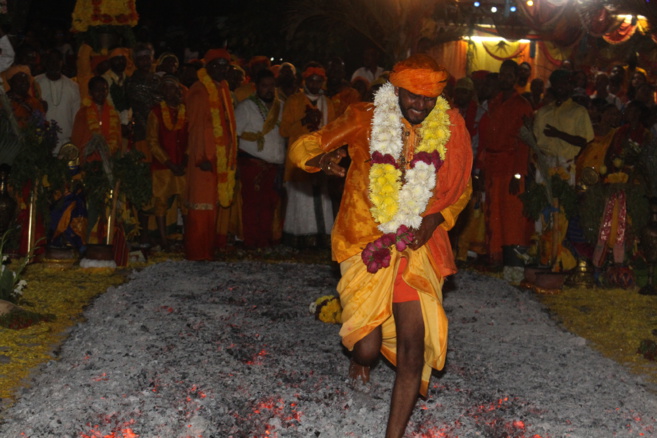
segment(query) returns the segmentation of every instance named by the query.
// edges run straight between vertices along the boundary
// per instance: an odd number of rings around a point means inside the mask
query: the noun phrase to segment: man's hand
[[[166,165],[168,169],[172,171],[172,173],[176,176],[184,176],[185,172],[184,168],[182,165],[178,165],[173,163],[169,160],[167,160],[164,164]]]
[[[548,137],[559,138],[559,139],[577,147],[582,148],[586,146],[587,142],[585,138],[580,136],[572,135],[566,132],[560,130],[550,124],[546,124],[545,128],[543,132]]]
[[[509,184],[509,194],[513,195],[517,195],[520,191],[520,186],[521,178],[519,178],[519,174],[512,176],[510,181]]]
[[[201,162],[196,166],[199,167],[202,171],[211,172],[212,170],[212,163],[209,161],[211,160],[205,160]]]
[[[317,109],[310,106],[306,106],[306,113],[305,117],[301,121],[302,125],[306,126],[311,132],[317,130],[321,121],[322,115],[321,110]]]
[[[318,156],[306,162],[306,165],[312,167],[319,167],[326,175],[344,177],[346,174],[346,169],[339,164],[344,157],[346,157],[347,153],[343,148],[340,148]]]
[[[563,132],[559,130],[553,126],[549,124],[546,124],[544,131],[544,135],[548,137],[555,137],[559,138],[562,133]]]
[[[473,192],[484,192],[485,190],[484,177],[484,172],[482,171],[478,171],[480,172],[472,176],[472,184]]]
[[[410,249],[416,250],[425,245],[432,236],[437,227],[441,225],[444,221],[444,218],[441,213],[433,213],[435,214],[428,215],[424,217],[418,230],[412,230],[415,239],[409,244]]]

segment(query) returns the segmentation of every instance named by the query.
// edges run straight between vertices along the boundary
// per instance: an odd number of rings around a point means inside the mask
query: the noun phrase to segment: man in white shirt
[[[35,80],[41,89],[42,99],[47,103],[46,120],[55,120],[61,129],[59,136],[57,145],[53,152],[56,157],[62,145],[70,141],[71,135],[76,114],[80,107],[80,96],[78,84],[62,74],[63,60],[63,56],[59,50],[51,50],[46,55],[44,61],[45,73],[36,76]]]
[[[8,36],[5,26],[0,26],[0,73],[6,70],[14,63],[15,53]]]
[[[242,214],[244,244],[248,248],[261,248],[271,246],[278,238],[279,231],[274,234],[276,212],[280,213],[281,206],[280,199],[282,169],[285,161],[285,140],[280,134],[278,129],[282,115],[282,103],[276,96],[276,81],[273,73],[265,68],[256,75],[256,93],[243,101],[238,105],[235,112],[236,128],[239,140],[238,164],[242,186],[241,190],[243,203]]]

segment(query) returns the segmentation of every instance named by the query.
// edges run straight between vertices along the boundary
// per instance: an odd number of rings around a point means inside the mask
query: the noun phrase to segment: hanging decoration
[[[538,46],[541,51],[547,60],[551,63],[556,66],[561,66],[564,61],[570,58],[573,52],[575,46],[567,47],[561,47],[549,41],[539,41]]]
[[[613,45],[622,43],[627,41],[634,35],[637,30],[637,25],[630,20],[626,20],[616,29],[602,36],[605,42]]]
[[[128,26],[133,27],[137,25],[139,18],[136,8],[136,0],[77,0],[72,16],[72,26],[74,31],[81,32],[87,32],[89,27],[98,26]]]
[[[496,42],[482,41],[481,43],[487,54],[497,60],[502,61],[509,59],[516,59],[527,47],[528,43],[512,42],[501,40]]]

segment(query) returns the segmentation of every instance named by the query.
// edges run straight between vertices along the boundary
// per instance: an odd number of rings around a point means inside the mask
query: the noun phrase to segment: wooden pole
[[[559,247],[560,243],[559,216],[560,213],[559,200],[558,198],[553,198],[553,206],[555,210],[552,213],[552,227],[551,250],[551,254],[550,263],[552,266],[552,270],[555,271],[558,254]]]
[[[111,193],[112,204],[109,216],[108,215],[107,228],[108,226],[106,244],[111,245],[113,241],[114,233],[114,229],[116,221],[116,215],[120,184],[120,180],[117,180],[115,184],[114,188]]]
[[[29,206],[28,221],[28,230],[27,249],[28,255],[31,254],[35,246],[35,240],[36,238],[35,233],[37,213],[37,206],[36,208],[38,185],[39,187],[39,181],[35,179],[33,187],[30,194]]]

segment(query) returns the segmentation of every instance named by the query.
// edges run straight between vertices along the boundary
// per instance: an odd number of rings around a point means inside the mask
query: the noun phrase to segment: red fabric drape
[[[630,39],[634,34],[636,32],[637,26],[630,23],[624,22],[615,30],[602,36],[607,43],[614,45],[617,44],[622,43]]]
[[[540,33],[551,30],[566,10],[571,0],[541,0],[535,2],[530,6],[524,1],[517,2],[517,6],[522,13],[528,25],[534,30]]]

